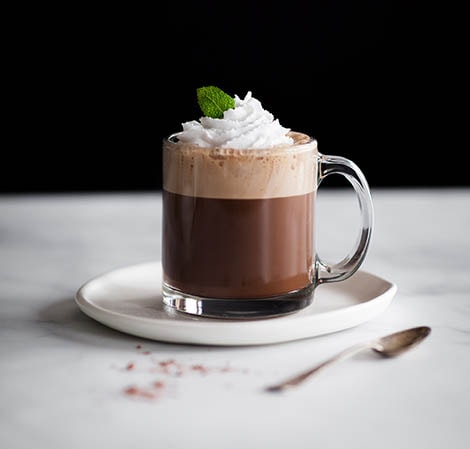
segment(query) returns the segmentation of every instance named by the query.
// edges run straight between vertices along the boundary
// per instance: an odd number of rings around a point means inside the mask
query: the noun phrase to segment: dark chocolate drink
[[[314,239],[314,206],[317,177],[317,143],[303,134],[292,133],[295,144],[260,150],[241,150],[221,148],[205,148],[186,143],[167,141],[163,148],[164,169],[162,262],[165,285],[173,290],[198,297],[220,299],[248,299],[271,298],[302,290],[313,284],[315,258]]]
[[[256,199],[229,199],[194,197],[164,191],[163,251],[162,258],[165,282],[177,289],[193,295],[214,298],[258,298],[276,296],[303,289],[311,282],[314,255],[313,234],[314,192],[289,197]]]

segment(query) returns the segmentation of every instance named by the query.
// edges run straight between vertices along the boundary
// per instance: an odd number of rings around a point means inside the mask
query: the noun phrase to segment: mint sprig
[[[215,86],[205,86],[197,89],[197,97],[198,103],[204,115],[208,117],[222,119],[225,111],[235,107],[235,99],[224,92],[219,88]]]

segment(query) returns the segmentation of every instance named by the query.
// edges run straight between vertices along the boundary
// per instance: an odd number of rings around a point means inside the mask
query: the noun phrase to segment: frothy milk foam
[[[170,192],[183,195],[210,198],[243,199],[255,199],[285,197],[306,194],[315,190],[317,182],[316,168],[317,142],[303,133],[289,132],[289,136],[293,139],[294,144],[262,149],[244,149],[200,147],[194,144],[168,140],[164,142],[163,151],[164,189]]]

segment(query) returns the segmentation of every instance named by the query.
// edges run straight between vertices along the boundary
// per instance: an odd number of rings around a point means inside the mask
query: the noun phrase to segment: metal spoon
[[[358,344],[346,349],[313,368],[299,374],[280,383],[267,387],[266,390],[272,392],[281,391],[298,385],[314,374],[333,363],[354,355],[366,349],[372,349],[383,356],[388,357],[396,356],[415,346],[430,334],[431,328],[426,326],[422,326],[404,330],[367,342]]]

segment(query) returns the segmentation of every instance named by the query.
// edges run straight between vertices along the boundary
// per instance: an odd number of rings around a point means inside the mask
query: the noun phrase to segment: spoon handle
[[[336,355],[328,359],[316,366],[290,378],[283,381],[277,384],[267,387],[266,390],[272,392],[279,391],[299,385],[301,383],[314,374],[329,366],[334,363],[352,356],[362,351],[371,347],[371,343],[362,343],[350,347],[342,351]]]

